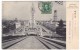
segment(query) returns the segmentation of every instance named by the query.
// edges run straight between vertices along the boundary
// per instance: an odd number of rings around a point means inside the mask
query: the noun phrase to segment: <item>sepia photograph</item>
[[[66,1],[3,1],[2,4],[2,49],[66,49]]]

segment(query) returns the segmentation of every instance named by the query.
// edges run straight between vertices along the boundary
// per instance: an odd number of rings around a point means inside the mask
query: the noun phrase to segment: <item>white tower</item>
[[[31,24],[33,29],[34,25],[34,6],[32,2],[31,14],[32,13],[31,23],[33,24]]]
[[[56,28],[57,22],[57,10],[54,10],[54,13],[53,20],[54,18],[53,23],[55,28]]]
[[[53,19],[54,17],[54,22],[58,21],[57,20],[57,10],[54,10],[54,15]]]

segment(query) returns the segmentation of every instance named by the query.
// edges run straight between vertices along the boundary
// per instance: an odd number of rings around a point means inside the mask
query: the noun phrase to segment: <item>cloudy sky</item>
[[[41,14],[41,12],[38,7],[38,3],[36,0],[36,2],[20,2],[16,1],[18,2],[12,1],[14,2],[10,1],[12,2],[9,1],[5,2],[7,1],[3,2],[2,7],[3,5],[2,9],[3,7],[2,14],[2,18],[5,19],[15,19],[16,18],[21,19],[30,20],[31,18],[31,11],[32,3],[33,3],[34,7],[35,10],[34,15],[35,20],[46,20],[55,19],[53,18],[54,14],[54,10],[57,10],[57,20],[64,19],[62,20],[66,20],[66,8],[65,3],[64,1],[63,5],[60,5],[54,2],[51,3],[53,3],[52,6],[53,4],[52,9],[52,14]]]

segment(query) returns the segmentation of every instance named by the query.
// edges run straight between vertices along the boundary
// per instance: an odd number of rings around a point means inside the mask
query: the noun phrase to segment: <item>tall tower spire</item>
[[[34,26],[34,6],[32,2],[32,6],[31,10],[32,16],[31,21],[32,19],[31,23],[32,21],[32,29]]]
[[[57,10],[54,10],[54,21],[57,21]]]
[[[54,18],[53,22],[56,29],[57,21],[57,10],[54,10],[54,13],[53,20]]]

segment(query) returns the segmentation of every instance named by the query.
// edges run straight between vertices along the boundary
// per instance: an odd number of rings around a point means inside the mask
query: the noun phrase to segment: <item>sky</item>
[[[54,2],[51,3],[53,3],[52,6],[52,13],[50,14],[41,14],[41,12],[38,7],[38,2],[37,1],[33,2],[30,1],[29,3],[29,1],[23,2],[25,1],[20,2],[22,1],[3,1],[2,6],[2,18],[5,19],[13,19],[17,18],[21,20],[30,20],[32,16],[31,11],[32,3],[33,3],[35,12],[34,13],[34,19],[37,20],[47,20],[54,19],[54,10],[57,10],[57,20],[64,19],[62,20],[66,20],[66,2],[63,3],[63,5],[58,4]]]

